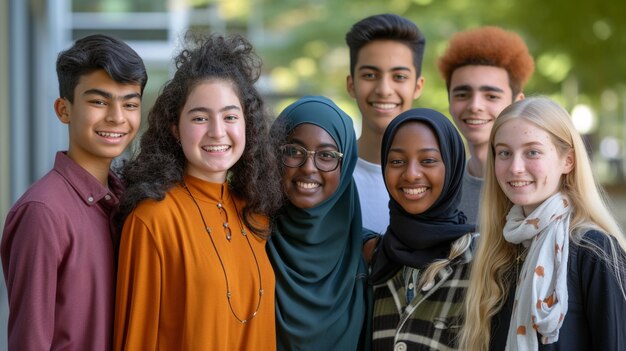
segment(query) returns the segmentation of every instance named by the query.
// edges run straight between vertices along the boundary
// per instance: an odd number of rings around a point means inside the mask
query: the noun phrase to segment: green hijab
[[[341,164],[340,184],[334,194],[315,207],[307,209],[298,208],[288,203],[276,221],[267,249],[276,277],[277,350],[363,350],[363,332],[366,316],[366,280],[367,270],[361,254],[362,242],[362,220],[357,190],[352,176],[357,160],[356,139],[351,118],[330,100],[324,97],[304,97],[289,106],[280,114],[273,127],[286,125],[288,135],[297,125],[308,123],[321,127],[333,138],[343,156]]]

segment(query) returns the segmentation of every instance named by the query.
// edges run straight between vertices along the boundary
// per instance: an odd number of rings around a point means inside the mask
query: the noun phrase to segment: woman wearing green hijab
[[[324,97],[304,97],[287,107],[280,115],[272,127],[274,135],[281,139],[280,156],[283,172],[282,180],[285,194],[289,201],[276,221],[267,250],[276,275],[277,350],[362,350],[366,348],[367,333],[364,328],[367,314],[366,283],[367,269],[361,253],[363,229],[358,195],[352,175],[357,160],[356,139],[351,118],[330,100]]]

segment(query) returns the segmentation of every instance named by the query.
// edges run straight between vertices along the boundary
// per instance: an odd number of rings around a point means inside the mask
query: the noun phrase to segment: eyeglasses
[[[337,151],[330,150],[310,151],[301,146],[292,144],[280,146],[281,161],[284,166],[292,168],[297,168],[303,165],[310,155],[313,156],[314,164],[317,169],[324,172],[334,171],[338,166],[343,156],[343,154]]]

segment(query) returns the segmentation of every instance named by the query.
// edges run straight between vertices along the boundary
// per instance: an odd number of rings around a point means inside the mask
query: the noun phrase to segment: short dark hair
[[[350,74],[353,76],[360,49],[371,42],[377,40],[390,40],[399,42],[405,45],[412,51],[413,61],[418,78],[421,74],[421,69],[424,53],[426,40],[423,34],[413,22],[401,16],[394,14],[377,14],[361,20],[353,25],[349,32],[346,35],[346,42],[349,48],[350,56]]]
[[[72,103],[75,89],[81,76],[88,74],[99,69],[104,69],[115,82],[126,84],[137,84],[141,86],[142,94],[148,78],[143,60],[132,48],[122,41],[102,34],[97,34],[84,37],[76,41],[72,47],[59,53],[56,64],[60,97],[65,98]]]

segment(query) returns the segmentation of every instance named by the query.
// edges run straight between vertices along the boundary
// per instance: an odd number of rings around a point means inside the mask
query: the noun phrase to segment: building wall
[[[10,133],[9,87],[9,3],[3,0],[0,4],[0,225],[3,227],[5,217],[11,203],[10,188],[10,154],[9,149],[10,141],[9,137]]]
[[[1,1],[0,4],[0,227],[3,228],[6,215],[11,204],[10,173],[10,112],[9,85],[9,30],[10,26],[9,22],[10,12],[8,1]],[[3,278],[0,287],[0,350],[7,350],[7,335],[8,305],[4,280]]]

